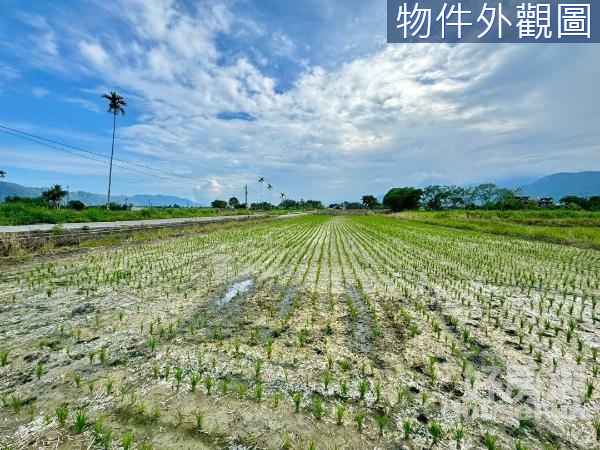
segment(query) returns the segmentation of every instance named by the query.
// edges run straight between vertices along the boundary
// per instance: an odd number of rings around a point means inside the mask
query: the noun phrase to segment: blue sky
[[[115,168],[113,190],[116,194],[159,193],[179,195],[203,202],[242,194],[242,187],[249,183],[252,202],[259,198],[259,175],[292,198],[318,198],[327,202],[386,192],[392,186],[444,183],[467,184],[483,181],[517,183],[559,171],[600,170],[600,45],[526,44],[481,45],[385,44],[385,0],[285,1],[281,0],[181,1],[158,0],[70,1],[0,0],[0,124],[107,155],[110,151],[112,120],[100,95],[116,89],[128,102],[127,115],[118,118],[116,157],[188,177],[173,178]],[[0,164],[11,181],[30,186],[69,185],[71,190],[106,191],[107,164],[63,153],[0,133]]]

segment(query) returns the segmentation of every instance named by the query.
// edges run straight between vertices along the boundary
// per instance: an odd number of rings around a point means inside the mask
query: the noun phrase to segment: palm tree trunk
[[[112,177],[112,169],[114,150],[115,135],[116,127],[116,114],[113,114],[113,133],[112,140],[111,153],[109,171],[108,193],[107,198],[107,210],[111,209],[110,208],[111,185]]]

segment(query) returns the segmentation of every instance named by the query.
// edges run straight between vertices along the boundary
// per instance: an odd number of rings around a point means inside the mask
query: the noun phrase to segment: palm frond
[[[101,95],[103,96],[101,97],[109,101],[108,109],[108,113],[109,112],[115,115],[121,114],[124,115],[126,110],[122,107],[127,106],[127,105],[122,96],[118,95],[116,92],[112,91],[110,93]]]

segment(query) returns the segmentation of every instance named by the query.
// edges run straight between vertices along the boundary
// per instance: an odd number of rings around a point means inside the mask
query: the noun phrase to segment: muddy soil
[[[0,277],[0,445],[9,448],[173,448],[298,448],[348,449],[449,448],[465,448],[515,448],[519,442],[527,448],[598,448],[595,422],[600,416],[597,353],[600,343],[596,304],[600,296],[600,252],[458,231],[381,217],[308,216],[202,234],[63,255],[5,270]]]

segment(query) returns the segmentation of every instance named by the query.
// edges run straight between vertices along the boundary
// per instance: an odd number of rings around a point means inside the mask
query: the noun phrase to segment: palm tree
[[[54,207],[58,209],[61,201],[67,193],[60,185],[55,185],[50,188],[42,192],[42,197],[46,202],[51,203]]]
[[[268,184],[267,188],[269,191],[269,204],[271,208],[272,202],[272,192],[273,186],[270,184]]]
[[[3,195],[2,197],[4,182],[4,178],[5,178],[7,174],[4,170],[0,170],[0,202],[3,201]]]
[[[260,192],[260,196],[261,210],[262,208],[263,198],[262,194],[262,190],[263,184],[265,180],[262,176],[258,178],[258,183],[260,183],[261,188]]]
[[[110,207],[110,196],[111,192],[112,170],[116,125],[116,116],[119,114],[125,115],[125,111],[124,106],[127,106],[127,104],[122,97],[115,92],[111,91],[109,94],[105,94],[101,97],[107,99],[109,103],[108,108],[108,112],[113,114],[113,129],[112,142],[110,162],[109,175],[108,189],[107,202],[107,209],[111,208]]]

